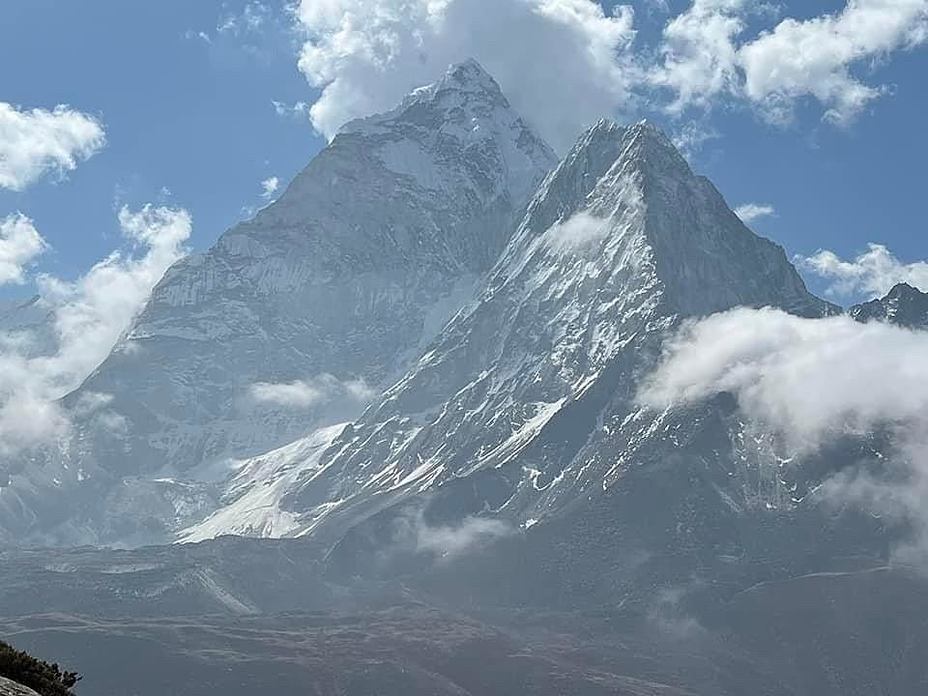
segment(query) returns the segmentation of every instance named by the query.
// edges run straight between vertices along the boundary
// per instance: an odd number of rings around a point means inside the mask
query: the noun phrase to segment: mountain
[[[52,353],[56,345],[53,322],[55,318],[39,296],[34,296],[26,300],[8,301],[0,305],[0,330],[7,340],[14,340],[21,355],[25,357],[33,357]]]
[[[903,566],[892,554],[901,521],[827,501],[821,483],[843,469],[878,471],[885,433],[847,436],[802,456],[788,457],[775,435],[748,420],[728,393],[659,411],[640,403],[637,393],[684,322],[737,306],[772,306],[812,319],[841,311],[809,293],[781,248],[747,230],[709,181],[695,174],[663,133],[645,121],[626,128],[605,120],[592,127],[540,183],[522,215],[509,229],[484,229],[484,238],[502,240],[496,260],[449,321],[423,344],[402,374],[349,423],[306,420],[312,430],[272,450],[237,459],[217,508],[179,533],[180,544],[132,549],[0,549],[0,629],[26,646],[80,666],[89,695],[135,691],[246,694],[275,686],[287,694],[311,683],[321,694],[466,694],[525,693],[829,696],[926,692],[926,580],[922,569]],[[366,121],[351,128],[379,129]]]
[[[872,300],[852,307],[849,311],[850,316],[860,321],[880,320],[909,328],[928,328],[928,294],[906,283],[900,283],[893,287],[887,295],[882,298]]]
[[[515,528],[529,528],[564,508],[608,491],[667,437],[667,414],[651,414],[634,402],[639,378],[653,366],[667,336],[682,320],[738,306],[775,306],[806,316],[821,316],[838,310],[809,294],[780,247],[749,232],[707,180],[694,174],[667,138],[648,122],[626,128],[604,120],[589,130],[543,183],[475,303],[458,314],[429,346],[409,372],[341,433],[280,504],[295,522],[290,533],[335,541],[360,522],[391,506],[429,492],[446,499],[459,517],[491,510]]]
[[[38,694],[33,690],[16,683],[10,680],[0,677],[0,696],[38,696]]]
[[[215,506],[218,482],[236,471],[227,462],[265,452],[320,427],[352,419],[379,390],[405,371],[409,362],[471,295],[475,285],[497,259],[519,214],[540,180],[557,163],[551,150],[513,110],[495,82],[476,62],[469,61],[451,68],[437,83],[414,91],[392,112],[349,123],[270,206],[224,234],[210,251],[178,261],[166,274],[137,320],[103,364],[63,404],[72,414],[73,434],[66,441],[22,461],[0,497],[0,527],[6,540],[33,543],[93,543],[130,545],[163,540],[178,526],[203,517]]]

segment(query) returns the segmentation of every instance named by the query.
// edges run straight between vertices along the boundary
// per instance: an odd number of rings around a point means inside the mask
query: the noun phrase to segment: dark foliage
[[[62,671],[57,664],[48,664],[12,647],[0,640],[0,675],[34,690],[42,696],[74,696],[72,689],[81,677],[74,672]]]

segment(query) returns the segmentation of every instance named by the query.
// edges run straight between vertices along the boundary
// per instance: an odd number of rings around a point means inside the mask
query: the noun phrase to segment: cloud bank
[[[279,383],[260,382],[252,384],[249,389],[249,395],[254,403],[293,409],[302,409],[309,410],[336,399],[346,399],[352,402],[362,404],[371,400],[378,393],[361,379],[343,381],[330,374],[324,373],[310,379]]]
[[[50,111],[42,109],[22,110],[6,102],[0,102],[0,188],[21,191],[48,173],[60,175],[75,169],[80,160],[85,160],[99,151],[105,145],[105,133],[102,125],[96,118],[61,105]]]
[[[735,394],[744,413],[783,434],[794,450],[805,451],[817,448],[826,439],[845,433],[866,433],[881,425],[922,423],[928,428],[928,332],[916,332],[877,322],[862,324],[846,316],[807,320],[773,309],[737,309],[690,324],[669,344],[665,358],[640,395],[645,403],[657,407],[700,400],[725,391]]]
[[[827,481],[822,491],[834,501],[860,503],[879,513],[905,518],[914,525],[915,541],[907,552],[915,551],[928,560],[928,513],[923,503],[928,490],[928,359],[928,331],[914,331],[879,322],[861,324],[845,316],[806,320],[775,309],[737,309],[688,324],[668,345],[659,367],[645,382],[638,398],[656,409],[695,402],[722,392],[732,393],[748,419],[762,429],[777,435],[791,455],[808,454],[840,435],[864,435],[879,430],[892,434],[893,450],[887,453],[888,475],[882,479],[850,469]]]
[[[192,226],[190,215],[183,210],[146,206],[135,213],[124,207],[118,214],[121,230],[134,252],[114,252],[75,281],[67,281],[41,274],[37,279],[40,297],[38,307],[48,314],[52,346],[29,345],[29,334],[3,336],[0,352],[0,453],[9,454],[44,442],[63,433],[68,427],[67,417],[56,401],[78,386],[105,358],[127,329],[168,267],[184,254],[184,243],[190,235]]]
[[[853,297],[863,294],[869,299],[886,295],[895,285],[905,282],[924,291],[928,291],[928,262],[918,261],[911,263],[903,263],[884,245],[870,243],[867,251],[849,261],[843,260],[832,251],[822,250],[809,257],[796,257],[796,262],[802,268],[832,282],[827,290],[828,294],[837,297]]]

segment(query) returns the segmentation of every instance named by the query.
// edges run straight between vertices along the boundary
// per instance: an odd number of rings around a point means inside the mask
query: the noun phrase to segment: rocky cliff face
[[[908,328],[928,328],[928,294],[906,283],[901,283],[894,286],[885,297],[857,305],[848,310],[851,316],[860,321],[880,320],[885,321]]]
[[[66,402],[76,421],[73,438],[23,464],[0,500],[0,524],[10,539],[76,543],[137,543],[161,539],[179,523],[202,516],[213,506],[211,489],[202,481],[225,477],[225,460],[261,453],[323,426],[354,418],[379,389],[405,370],[408,362],[470,296],[475,283],[488,270],[508,240],[512,224],[540,180],[556,162],[552,152],[513,111],[493,80],[472,61],[454,67],[437,83],[413,92],[395,111],[348,124],[271,206],[224,234],[209,252],[185,259],[169,270],[131,330],[107,359]],[[88,396],[106,400],[105,418],[79,413]]]

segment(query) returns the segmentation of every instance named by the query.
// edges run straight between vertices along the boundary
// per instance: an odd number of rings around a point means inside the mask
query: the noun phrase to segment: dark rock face
[[[928,294],[906,283],[900,283],[891,289],[885,297],[854,306],[849,310],[849,314],[859,321],[866,321],[875,320],[884,321],[908,328],[928,328]]]

